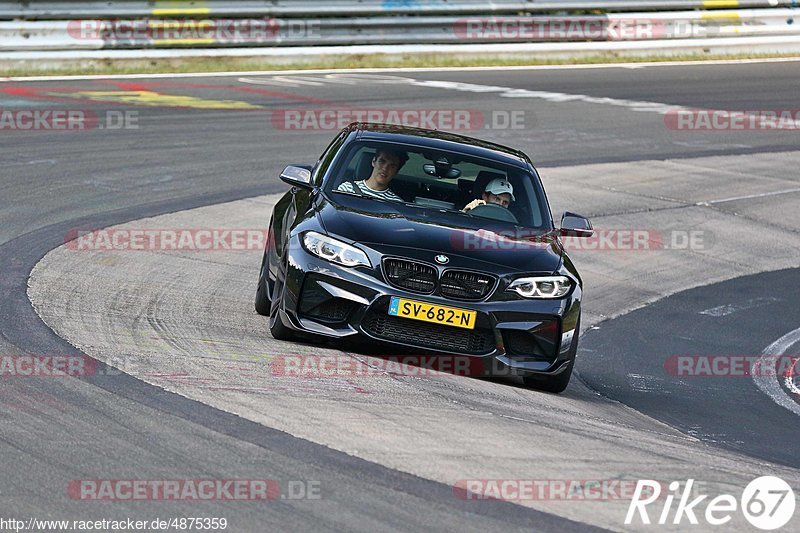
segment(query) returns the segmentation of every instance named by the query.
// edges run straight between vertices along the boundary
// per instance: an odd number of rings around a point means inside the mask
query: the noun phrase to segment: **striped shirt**
[[[381,198],[386,200],[404,202],[404,200],[389,189],[388,188],[382,191],[375,190],[366,185],[366,180],[362,180],[355,182],[358,186],[359,191],[354,187],[353,182],[347,181],[338,186],[337,191],[341,191],[358,194],[360,189],[360,191],[363,195]]]

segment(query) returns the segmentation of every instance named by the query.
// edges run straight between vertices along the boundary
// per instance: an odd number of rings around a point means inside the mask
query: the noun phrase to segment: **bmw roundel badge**
[[[441,254],[440,254],[436,256],[435,257],[435,261],[440,264],[447,264],[449,261],[449,257],[445,255]]]

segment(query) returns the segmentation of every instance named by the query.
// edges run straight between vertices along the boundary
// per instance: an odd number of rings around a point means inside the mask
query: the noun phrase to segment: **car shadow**
[[[422,349],[397,347],[393,345],[385,345],[364,339],[331,339],[324,343],[330,347],[351,355],[367,356],[383,361],[379,364],[387,372],[397,375],[407,375],[413,377],[421,377],[443,373],[459,377],[476,379],[518,388],[529,389],[523,383],[520,377],[512,375],[495,375],[499,372],[507,372],[507,370],[494,368],[485,359],[472,356],[443,354]]]

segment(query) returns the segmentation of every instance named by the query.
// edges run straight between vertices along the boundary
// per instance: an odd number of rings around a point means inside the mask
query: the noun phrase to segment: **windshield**
[[[325,188],[337,202],[343,201],[342,195],[363,197],[375,201],[374,212],[385,212],[380,203],[401,204],[428,211],[428,215],[437,212],[445,214],[449,223],[463,217],[463,225],[472,226],[476,219],[492,221],[496,224],[542,229],[548,219],[545,205],[531,174],[525,170],[495,161],[438,149],[401,144],[362,141],[351,144],[336,166]]]

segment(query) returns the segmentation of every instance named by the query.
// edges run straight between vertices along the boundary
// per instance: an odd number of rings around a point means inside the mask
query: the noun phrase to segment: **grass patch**
[[[512,56],[502,57],[468,57],[451,55],[421,54],[391,56],[377,55],[351,56],[336,58],[318,58],[308,61],[282,61],[278,58],[232,57],[206,58],[99,60],[84,60],[80,62],[68,63],[55,67],[47,64],[34,62],[22,65],[0,61],[0,76],[11,77],[58,75],[105,75],[248,71],[261,71],[329,69],[384,68],[390,67],[421,68],[469,67],[492,66],[527,66],[645,62],[695,61],[714,60],[793,58],[800,56],[774,53],[752,54],[715,54],[693,53],[691,54],[632,55],[602,54],[572,57]]]

